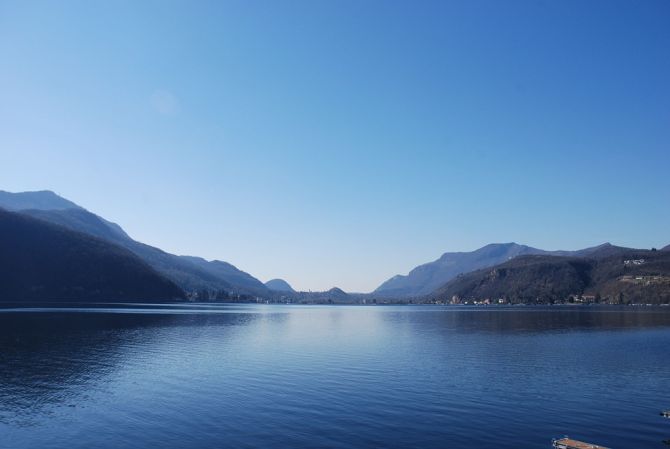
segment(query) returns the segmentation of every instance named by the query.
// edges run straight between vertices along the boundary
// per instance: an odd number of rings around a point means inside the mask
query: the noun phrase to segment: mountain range
[[[524,255],[498,265],[457,276],[431,294],[433,298],[443,302],[470,302],[487,300],[502,301],[508,303],[547,303],[564,302],[567,298],[580,299],[588,298],[587,302],[604,302],[612,304],[647,303],[657,304],[670,302],[670,251],[640,250],[613,247],[605,251],[597,251],[582,257],[568,256]]]
[[[51,191],[46,190],[42,191],[24,192],[15,193],[0,190],[0,206],[6,210],[11,211],[16,211],[29,209],[44,210],[82,209],[80,206],[62,197]]]
[[[201,258],[186,256],[178,256],[134,240],[119,226],[50,191],[12,193],[0,191],[0,207],[58,225],[74,231],[93,236],[124,248],[132,252],[156,271],[186,291],[223,291],[234,294],[269,296],[270,290],[259,280],[228,263],[220,261],[207,261]]]
[[[199,257],[174,255],[132,239],[121,227],[50,191],[12,193],[0,191],[0,209],[2,213],[3,271],[5,282],[0,290],[0,300],[29,299],[69,299],[148,300],[162,296],[167,299],[187,297],[198,300],[253,300],[340,303],[372,302],[449,301],[453,298],[508,298],[510,302],[554,301],[567,295],[596,294],[614,300],[637,301],[646,295],[654,301],[666,302],[670,276],[670,244],[660,250],[640,250],[615,246],[608,243],[576,251],[548,251],[515,243],[490,244],[471,252],[446,252],[437,260],[416,267],[407,274],[392,277],[370,294],[349,294],[338,288],[322,292],[297,292],[283,279],[272,279],[265,284],[230,263],[218,260],[209,261]],[[95,271],[104,266],[107,272]],[[74,250],[65,251],[63,244]],[[12,265],[13,257],[20,263]]]
[[[608,243],[597,246],[575,251],[547,251],[515,243],[502,243],[500,244],[490,244],[471,252],[446,252],[437,260],[419,266],[413,269],[406,275],[397,275],[382,283],[373,293],[377,295],[402,298],[407,297],[428,295],[452,279],[461,274],[496,265],[523,255],[571,256],[576,257],[584,257],[594,253],[605,254],[617,251],[616,247]]]
[[[175,284],[158,273],[133,253],[108,241],[78,232],[22,214],[0,209],[0,300],[11,301],[158,301],[181,300],[185,299],[184,291]]]

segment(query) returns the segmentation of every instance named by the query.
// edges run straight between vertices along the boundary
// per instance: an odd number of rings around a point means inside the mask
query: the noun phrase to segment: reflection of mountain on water
[[[435,325],[448,327],[457,332],[527,333],[537,333],[579,331],[608,331],[670,326],[670,312],[669,308],[645,308],[635,309],[631,308],[581,307],[508,307],[474,308],[458,307],[450,308],[448,312],[435,314]]]
[[[48,411],[50,405],[75,406],[77,399],[104,389],[111,378],[119,376],[120,371],[142,365],[159,352],[164,354],[163,345],[169,345],[175,350],[172,357],[179,358],[189,347],[188,341],[196,342],[211,325],[225,330],[232,339],[237,327],[256,319],[259,315],[250,313],[186,314],[161,313],[155,309],[147,313],[30,312],[26,313],[0,313],[0,420],[0,424],[31,417],[25,423]]]
[[[360,447],[359,435],[371,435],[369,447],[430,447],[488,447],[491,435],[522,436],[528,447],[543,447],[547,437],[566,429],[599,429],[602,433],[590,437],[608,447],[651,447],[666,436],[661,431],[639,432],[640,428],[657,429],[659,401],[668,390],[667,349],[670,344],[670,311],[643,309],[496,307],[366,306],[216,306],[195,304],[165,308],[145,306],[83,313],[81,309],[57,312],[0,312],[0,446],[25,449],[41,448],[252,447],[331,447],[344,436],[349,447]],[[418,431],[405,440],[407,427]]]

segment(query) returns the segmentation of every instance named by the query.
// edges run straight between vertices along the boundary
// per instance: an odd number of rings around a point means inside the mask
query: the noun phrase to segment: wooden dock
[[[566,437],[552,440],[553,447],[557,449],[609,449],[602,446],[597,445],[583,442],[579,441]]]

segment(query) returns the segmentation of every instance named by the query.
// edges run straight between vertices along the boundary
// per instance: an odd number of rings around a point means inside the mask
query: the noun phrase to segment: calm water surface
[[[186,306],[0,311],[0,448],[180,448],[476,448],[517,449],[550,448],[550,438],[564,434],[617,449],[668,448],[660,441],[670,438],[670,422],[657,415],[662,408],[670,408],[670,310],[490,308],[293,306],[191,306]]]

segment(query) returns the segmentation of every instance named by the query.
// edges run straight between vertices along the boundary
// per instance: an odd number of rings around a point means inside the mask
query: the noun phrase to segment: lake
[[[122,307],[0,310],[0,449],[71,448],[475,448],[518,449],[551,448],[551,438],[566,435],[616,449],[664,448],[662,440],[670,438],[670,420],[659,417],[659,410],[670,408],[670,311],[664,308],[498,307],[480,308],[425,306],[138,305]]]

